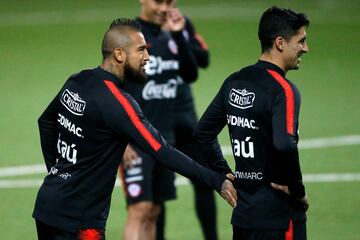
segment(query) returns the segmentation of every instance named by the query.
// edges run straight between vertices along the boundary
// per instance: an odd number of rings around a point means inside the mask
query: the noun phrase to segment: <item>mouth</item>
[[[301,60],[302,54],[299,54],[298,57],[298,61],[301,62]]]

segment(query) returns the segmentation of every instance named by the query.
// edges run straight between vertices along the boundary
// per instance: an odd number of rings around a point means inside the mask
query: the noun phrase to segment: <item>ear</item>
[[[278,48],[278,51],[282,52],[284,49],[284,45],[286,42],[286,40],[282,37],[280,36],[276,38],[274,42],[274,44],[276,48],[277,50]]]
[[[126,52],[121,48],[115,48],[113,52],[114,56],[115,59],[119,62],[124,62],[126,59]]]

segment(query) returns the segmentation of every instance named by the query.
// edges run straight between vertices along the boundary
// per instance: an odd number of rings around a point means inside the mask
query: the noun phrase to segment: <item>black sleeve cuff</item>
[[[290,195],[295,198],[300,199],[304,197],[305,195],[305,188],[302,182],[299,183],[293,184],[292,184],[288,186],[289,188]]]

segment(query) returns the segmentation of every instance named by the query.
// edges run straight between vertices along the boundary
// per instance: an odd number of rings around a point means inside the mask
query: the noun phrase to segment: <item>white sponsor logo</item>
[[[126,183],[138,182],[143,181],[144,177],[140,175],[140,176],[127,177],[125,180]]]
[[[85,101],[82,100],[77,93],[70,92],[67,88],[62,94],[61,97],[61,103],[72,113],[79,116],[82,116],[84,112],[86,104]]]
[[[131,197],[135,197],[139,196],[141,192],[141,188],[139,184],[133,183],[129,185],[128,188],[128,192]]]
[[[162,84],[158,84],[153,80],[148,81],[143,89],[142,94],[143,99],[147,100],[158,99],[166,99],[175,98],[176,96],[177,84],[177,80],[175,79],[169,79],[167,83]]]
[[[246,118],[240,117],[239,116],[227,115],[227,122],[229,125],[236,126],[243,128],[256,129],[257,131],[258,127],[255,124],[255,120],[250,119],[250,120]]]
[[[64,173],[61,173],[56,167],[52,167],[50,170],[49,174],[54,175],[56,175],[65,180],[66,180],[71,177],[71,174],[67,173],[68,172]]]
[[[231,90],[229,96],[229,104],[237,108],[244,109],[251,108],[255,99],[255,95],[253,92],[249,92],[245,89],[240,90],[232,89]]]
[[[83,138],[82,131],[83,130],[79,127],[75,127],[77,126],[69,120],[64,116],[59,113],[58,114],[58,118],[57,120],[60,124],[62,126],[70,132],[79,137]]]
[[[60,133],[59,136],[57,146],[58,152],[61,156],[62,158],[67,160],[68,161],[74,163],[72,164],[76,164],[77,158],[77,150],[75,149],[76,145],[74,144],[68,144],[60,139]]]
[[[178,70],[179,68],[179,62],[180,61],[171,59],[172,60],[163,60],[159,55],[158,57],[151,55],[149,58],[149,60],[145,66],[145,70],[147,75],[150,76],[157,74],[161,74],[163,71],[174,70]]]
[[[142,157],[138,157],[130,160],[130,165],[135,166],[133,165],[138,165],[142,164]]]
[[[142,173],[142,169],[139,167],[133,167],[127,170],[127,174],[131,176],[136,175],[138,175]]]
[[[245,141],[241,141],[241,142],[237,139],[232,139],[233,152],[235,156],[239,157],[250,158],[254,158],[254,146],[253,142],[249,142],[251,137],[246,137]]]
[[[263,178],[263,173],[261,172],[242,172],[236,171],[235,173],[235,177],[241,179],[259,180],[262,180]]]

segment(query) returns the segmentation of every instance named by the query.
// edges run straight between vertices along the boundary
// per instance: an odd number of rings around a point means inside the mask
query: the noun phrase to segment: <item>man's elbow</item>
[[[183,75],[182,73],[184,81],[187,83],[192,83],[196,81],[198,77],[198,71],[184,71]]]
[[[289,139],[283,140],[279,139],[275,139],[274,141],[274,145],[275,149],[281,152],[287,152],[297,150],[297,142],[293,140]]]

